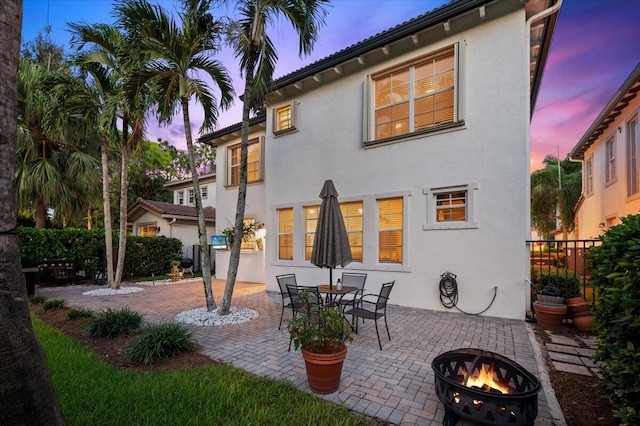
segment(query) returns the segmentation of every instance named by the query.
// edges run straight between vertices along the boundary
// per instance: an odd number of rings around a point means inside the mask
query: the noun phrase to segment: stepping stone
[[[580,348],[576,348],[576,352],[581,356],[587,357],[591,357],[595,356],[596,351],[594,349]]]
[[[585,366],[571,364],[560,362],[554,361],[552,363],[555,369],[559,371],[565,372],[587,376],[592,377],[592,375],[589,371]]]
[[[577,349],[580,349],[579,348],[568,346],[550,343],[546,344],[546,346],[549,351],[569,354],[576,355],[578,354]]]
[[[594,361],[587,357],[580,357],[580,359],[584,365],[591,368],[592,367],[596,367],[596,365],[594,362]]]
[[[596,337],[594,336],[590,336],[588,337],[579,337],[580,340],[584,343],[591,348],[595,348],[596,342]]]
[[[557,344],[564,345],[579,347],[581,345],[573,338],[564,336],[556,335],[550,335],[553,344]]]
[[[549,355],[552,361],[556,361],[566,363],[578,365],[584,365],[580,358],[576,355],[554,352],[549,352]]]

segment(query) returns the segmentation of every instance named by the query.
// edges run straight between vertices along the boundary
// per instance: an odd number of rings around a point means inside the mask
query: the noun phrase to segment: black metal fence
[[[528,240],[527,244],[529,249],[532,287],[532,294],[539,290],[541,286],[551,281],[569,283],[574,288],[560,288],[561,291],[570,293],[576,291],[595,307],[597,300],[597,295],[593,288],[586,255],[590,248],[601,244],[601,240]]]

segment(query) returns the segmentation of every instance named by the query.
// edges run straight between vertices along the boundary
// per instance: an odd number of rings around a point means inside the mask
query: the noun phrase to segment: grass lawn
[[[371,425],[371,419],[351,413],[344,407],[300,391],[287,382],[257,377],[230,366],[202,367],[163,372],[140,372],[118,369],[101,361],[98,355],[89,351],[78,341],[49,326],[33,315],[32,320],[36,334],[46,353],[56,393],[68,425],[318,425]]]

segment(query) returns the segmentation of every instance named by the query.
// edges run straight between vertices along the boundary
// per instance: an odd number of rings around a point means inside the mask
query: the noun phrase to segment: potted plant
[[[262,238],[258,238],[255,240],[258,250],[262,250],[263,249],[263,245],[264,243]]]
[[[297,303],[302,303],[302,312],[289,321],[288,329],[290,333],[290,341],[294,346],[296,350],[300,349],[305,363],[309,386],[313,392],[324,394],[335,392],[339,387],[343,362],[347,354],[346,342],[351,342],[352,338],[350,334],[351,328],[346,322],[342,310],[337,306],[324,306],[317,304],[310,304],[309,300],[311,289],[299,293]]]

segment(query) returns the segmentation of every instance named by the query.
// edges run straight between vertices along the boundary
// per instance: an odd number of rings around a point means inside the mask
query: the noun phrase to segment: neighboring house
[[[640,212],[640,137],[638,119],[640,108],[640,98],[637,93],[640,89],[640,62],[621,86],[570,153],[569,158],[574,161],[582,162],[583,188],[582,194],[576,206],[576,237],[582,239],[594,239],[612,226],[621,223],[620,218]]]
[[[195,206],[195,195],[193,181],[191,178],[177,181],[167,182],[164,186],[173,191],[173,203],[178,205]],[[199,176],[199,183],[202,199],[203,207],[216,207],[216,173],[212,173]]]
[[[193,258],[193,246],[199,242],[196,207],[148,200],[138,198],[128,211],[128,217],[132,227],[133,234],[137,236],[163,236],[177,238],[183,242],[183,253],[185,257]],[[215,207],[204,207],[208,235],[214,234],[216,213]]]
[[[554,1],[458,0],[383,32],[276,80],[268,100],[266,117],[253,120],[251,136],[255,143],[247,200],[246,218],[265,223],[265,251],[242,251],[238,280],[265,282],[267,290],[278,291],[276,275],[295,272],[301,285],[328,283],[329,272],[309,263],[320,201],[319,194],[326,179],[332,179],[338,191],[354,259],[344,270],[368,273],[367,293],[378,293],[381,283],[396,280],[391,297],[392,304],[445,311],[440,301],[440,276],[448,271],[457,275],[459,308],[476,313],[488,307],[497,288],[497,298],[484,315],[524,319],[527,304],[529,263],[526,241],[530,236],[529,124],[558,11]],[[239,124],[199,139],[218,146],[217,170],[226,177],[217,181],[218,228],[235,216],[237,191],[234,185],[235,150],[239,141]],[[224,278],[227,266],[218,262],[217,278]],[[334,272],[335,280],[343,269]]]

